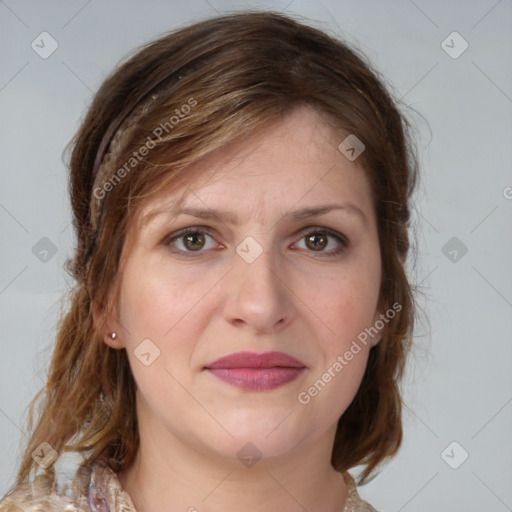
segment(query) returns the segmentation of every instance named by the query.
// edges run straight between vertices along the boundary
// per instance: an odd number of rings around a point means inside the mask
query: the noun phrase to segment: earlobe
[[[120,341],[116,332],[110,332],[104,335],[104,342],[109,346],[112,348],[118,349],[123,348],[123,346]]]
[[[380,331],[379,334],[372,337],[370,344],[372,348],[378,344],[381,340],[382,338],[382,334]]]
[[[372,326],[374,331],[378,331],[375,335],[372,334],[370,343],[371,347],[376,346],[381,340],[383,336],[383,332],[386,327],[386,323],[381,319],[384,315],[377,311],[373,320]]]
[[[104,309],[100,307],[94,309],[92,314],[94,326],[97,331],[103,339],[104,343],[112,348],[117,349],[124,348],[119,335],[120,330],[119,327],[115,321],[112,314],[106,315]]]
[[[104,327],[102,331],[102,335],[104,343],[110,347],[116,349],[120,349],[125,347],[119,335],[119,331],[112,331],[108,330]]]

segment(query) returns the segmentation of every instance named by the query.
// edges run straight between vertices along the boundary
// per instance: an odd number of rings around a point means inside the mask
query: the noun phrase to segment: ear
[[[370,341],[370,346],[373,347],[377,345],[382,339],[387,322],[387,317],[379,311],[377,310],[374,316],[372,324],[372,335]],[[378,332],[374,334],[375,331],[379,331]]]
[[[124,348],[124,344],[121,327],[120,323],[116,320],[117,316],[115,311],[110,311],[103,305],[97,305],[93,310],[92,317],[93,315],[93,323],[96,330],[102,338],[105,344],[115,349],[119,349]],[[115,338],[112,338],[112,333],[115,333]]]

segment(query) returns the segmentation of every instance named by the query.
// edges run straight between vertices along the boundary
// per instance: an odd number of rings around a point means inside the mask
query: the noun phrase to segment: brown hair
[[[102,311],[104,319],[117,300],[122,257],[133,232],[130,225],[146,200],[181,183],[185,168],[211,151],[268,126],[299,105],[309,105],[348,134],[355,134],[366,146],[360,158],[371,184],[377,219],[382,261],[382,277],[379,300],[380,312],[399,302],[401,309],[390,321],[379,344],[371,349],[364,378],[355,398],[339,420],[332,455],[332,465],[340,472],[363,463],[362,481],[367,480],[380,463],[397,452],[402,440],[400,382],[412,337],[415,313],[412,291],[404,269],[409,248],[410,199],[417,179],[417,161],[409,133],[410,125],[377,72],[355,48],[333,36],[278,13],[245,11],[200,22],[173,32],[145,46],[111,74],[98,91],[74,140],[70,161],[70,192],[77,243],[74,256],[65,267],[77,282],[70,292],[70,308],[62,314],[46,384],[30,404],[28,427],[31,433],[17,476],[17,486],[28,480],[31,471],[38,468],[31,455],[41,442],[47,442],[58,452],[81,452],[88,461],[103,459],[117,472],[132,464],[139,445],[135,401],[135,385],[125,350],[115,350],[104,344],[100,328],[93,320],[93,312]],[[123,169],[98,203],[99,221],[96,226],[93,192],[98,189],[92,170],[106,176],[106,166],[111,171]],[[151,151],[134,163],[130,159],[151,139]],[[175,124],[168,121],[175,111],[186,113]],[[56,476],[53,465],[44,470],[52,477]],[[33,429],[36,402],[39,406],[37,422]],[[196,106],[181,110],[183,104]]]

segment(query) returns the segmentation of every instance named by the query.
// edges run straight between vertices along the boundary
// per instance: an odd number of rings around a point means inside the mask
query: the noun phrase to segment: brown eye
[[[184,246],[188,249],[194,251],[199,250],[203,248],[205,244],[205,238],[203,233],[198,232],[196,233],[190,234],[183,236]]]
[[[176,253],[185,256],[198,256],[211,250],[219,247],[211,233],[212,230],[207,227],[199,226],[186,228],[166,237],[162,243]]]
[[[314,251],[321,251],[327,246],[328,240],[327,236],[323,233],[319,232],[317,233],[311,234],[305,237],[307,246]]]
[[[300,241],[293,245],[296,245],[310,253],[316,253],[317,256],[322,257],[332,257],[340,255],[349,247],[349,240],[343,234],[328,228],[309,229],[302,231]]]

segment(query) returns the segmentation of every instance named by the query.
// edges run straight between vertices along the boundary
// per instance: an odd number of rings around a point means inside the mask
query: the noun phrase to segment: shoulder
[[[357,491],[357,488],[354,480],[348,472],[345,472],[342,474],[345,481],[347,487],[348,495],[343,512],[378,512],[375,508],[365,501],[361,499]]]
[[[0,512],[92,512],[86,497],[91,472],[91,468],[87,466],[80,466],[71,482],[66,482],[61,486],[47,474],[38,474],[31,483],[25,483],[19,486],[5,496],[0,502]]]

